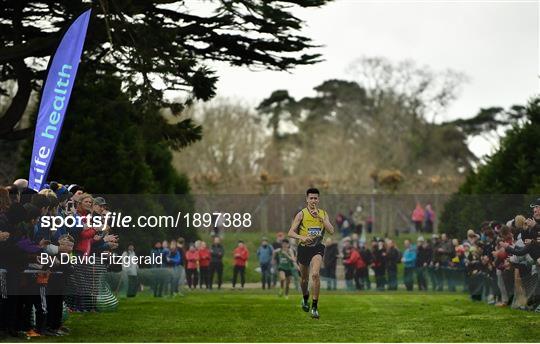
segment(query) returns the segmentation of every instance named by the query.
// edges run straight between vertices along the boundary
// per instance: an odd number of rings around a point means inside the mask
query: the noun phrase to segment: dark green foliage
[[[4,90],[1,82],[16,79],[19,89],[11,107],[0,118],[0,136],[4,139],[19,139],[32,133],[32,128],[23,131],[14,129],[27,105],[31,89],[40,90],[46,64],[42,58],[49,56],[54,52],[63,33],[75,18],[89,8],[93,9],[81,62],[96,73],[121,74],[127,95],[143,106],[171,107],[176,115],[185,106],[196,100],[209,100],[215,95],[217,78],[213,70],[204,65],[208,61],[223,61],[238,66],[247,66],[283,70],[320,61],[320,54],[308,52],[315,46],[309,38],[298,34],[304,23],[292,14],[293,7],[321,7],[328,0],[291,0],[269,1],[243,0],[204,1],[208,14],[200,14],[197,1],[105,0],[85,1],[81,0],[31,1],[0,0],[0,44],[3,48],[0,52],[0,95]],[[186,121],[183,126],[165,131],[165,138],[183,146],[182,135],[192,135],[193,126]],[[165,91],[183,91],[184,101],[172,102],[163,97]],[[32,65],[26,66],[23,59],[37,58]]]
[[[525,107],[516,105],[514,105],[508,110],[498,107],[482,108],[476,116],[469,119],[460,119],[450,122],[461,128],[466,133],[469,135],[477,135],[495,130],[501,126],[512,125],[521,120],[527,117]]]
[[[471,173],[456,195],[447,203],[441,218],[442,231],[463,235],[469,227],[476,227],[484,220],[508,221],[518,214],[529,215],[528,204],[540,193],[540,97],[531,100],[526,108],[514,106],[509,112],[513,113],[522,108],[527,120],[523,125],[514,125],[506,134],[497,152],[488,158],[486,164],[480,166],[475,173]]]

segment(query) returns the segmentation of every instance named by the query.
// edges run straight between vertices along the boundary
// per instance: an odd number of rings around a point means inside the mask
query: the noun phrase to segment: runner
[[[296,263],[296,259],[293,251],[290,247],[289,241],[287,239],[283,239],[281,244],[281,248],[275,249],[273,253],[273,260],[276,259],[278,263],[277,267],[279,272],[280,283],[280,287],[279,296],[285,295],[285,298],[288,299],[289,287],[291,280],[292,272],[294,268],[300,269],[299,268]]]
[[[312,318],[319,318],[318,307],[318,302],[320,286],[320,270],[325,247],[321,242],[326,231],[333,235],[334,229],[329,220],[328,214],[323,210],[318,208],[320,192],[315,188],[311,188],[306,191],[306,197],[307,207],[302,209],[295,217],[288,234],[290,238],[294,238],[299,240],[298,253],[298,260],[301,276],[301,287],[303,295],[302,308],[307,313],[310,309],[308,284],[311,265],[312,287],[312,303],[311,314]]]

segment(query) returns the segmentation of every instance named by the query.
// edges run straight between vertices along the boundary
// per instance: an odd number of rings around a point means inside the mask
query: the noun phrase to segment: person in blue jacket
[[[403,254],[402,261],[404,265],[404,283],[408,291],[412,291],[414,282],[414,275],[416,268],[416,248],[409,240],[405,240],[404,245],[405,249]]]

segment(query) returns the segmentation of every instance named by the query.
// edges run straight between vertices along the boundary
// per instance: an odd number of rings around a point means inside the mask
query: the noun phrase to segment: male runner
[[[279,273],[280,283],[280,287],[279,296],[285,295],[285,298],[288,299],[289,289],[290,281],[291,283],[292,270],[298,267],[296,263],[296,259],[293,251],[290,247],[289,241],[287,239],[283,239],[281,243],[281,248],[278,248],[273,251],[273,256],[272,260],[277,260],[277,266]]]
[[[318,307],[318,301],[320,286],[320,270],[325,248],[322,241],[325,231],[334,234],[334,228],[329,220],[328,214],[323,210],[318,208],[320,192],[315,188],[311,188],[306,191],[306,197],[307,207],[301,210],[295,217],[288,233],[289,237],[298,239],[299,243],[298,250],[298,260],[301,276],[301,287],[303,295],[302,308],[307,313],[310,309],[308,284],[311,264],[312,288],[312,305],[311,314],[312,318],[319,318]]]

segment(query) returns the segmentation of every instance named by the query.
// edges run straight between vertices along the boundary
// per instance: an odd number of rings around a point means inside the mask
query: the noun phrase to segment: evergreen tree
[[[528,215],[530,211],[528,206],[532,199],[536,198],[540,192],[540,97],[536,97],[530,101],[524,112],[527,119],[523,125],[514,125],[506,134],[500,145],[499,150],[487,159],[486,164],[480,166],[476,172],[471,172],[457,194],[453,195],[446,205],[441,218],[441,230],[456,235],[464,236],[468,228],[475,228],[482,222],[486,220],[494,220],[506,222],[518,214]],[[516,107],[512,107],[509,111],[515,112]]]

